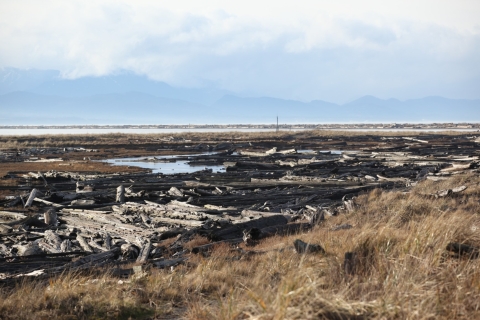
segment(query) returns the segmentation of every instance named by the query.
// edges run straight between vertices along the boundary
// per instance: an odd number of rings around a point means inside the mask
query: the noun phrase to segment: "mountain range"
[[[61,78],[59,71],[23,70],[11,68],[0,69],[0,125],[85,124],[179,124],[274,123],[278,115],[280,123],[309,123],[422,122],[480,122],[480,100],[452,99],[441,97],[429,97],[402,101],[395,99],[384,100],[371,96],[365,96],[351,102],[341,105],[320,100],[306,102],[268,97],[241,97],[231,92],[214,88],[182,88],[127,72],[101,77],[85,77],[72,80]]]

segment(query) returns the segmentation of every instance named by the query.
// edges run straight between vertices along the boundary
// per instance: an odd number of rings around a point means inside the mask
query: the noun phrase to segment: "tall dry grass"
[[[152,270],[145,276],[119,281],[104,270],[102,275],[67,274],[42,282],[25,281],[14,288],[2,288],[0,295],[0,318],[7,319],[76,318],[83,319],[108,318],[117,319],[140,318],[159,319],[183,318],[192,319],[452,319],[480,319],[480,260],[467,257],[454,258],[446,249],[449,242],[457,242],[480,247],[480,177],[474,174],[458,176],[442,182],[423,181],[407,193],[402,190],[385,191],[376,190],[355,198],[356,206],[354,212],[330,218],[309,233],[266,239],[253,249],[245,249],[249,254],[240,254],[227,245],[218,245],[209,257],[191,255],[188,263],[171,270]],[[322,244],[327,254],[296,254],[291,243],[298,238],[310,243]],[[342,266],[345,252],[356,252],[356,270],[354,274],[346,274]],[[429,195],[439,190],[459,186],[469,186],[464,192],[450,197],[436,198]],[[354,227],[347,230],[332,231],[332,227],[349,222]],[[202,239],[196,238],[194,243],[202,243]]]

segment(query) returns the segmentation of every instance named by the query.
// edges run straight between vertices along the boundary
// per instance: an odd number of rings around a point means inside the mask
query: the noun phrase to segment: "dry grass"
[[[275,141],[289,139],[307,140],[313,137],[336,138],[375,136],[417,136],[421,138],[423,136],[442,135],[461,136],[467,134],[466,132],[448,131],[438,132],[414,131],[408,132],[384,131],[348,131],[326,130],[307,130],[303,131],[290,131],[244,132],[239,131],[223,132],[193,132],[171,133],[147,134],[120,133],[98,134],[51,135],[25,136],[0,136],[0,149],[20,149],[34,147],[51,147],[82,146],[88,148],[117,145],[137,145],[165,143],[169,138],[175,138],[168,143],[184,143],[184,139],[196,143],[215,143],[229,141]]]
[[[227,245],[217,246],[210,256],[192,255],[187,264],[172,270],[154,270],[147,276],[120,283],[106,272],[103,276],[66,274],[46,282],[25,282],[12,289],[4,287],[0,294],[0,318],[8,319],[75,318],[85,319],[106,318],[123,319],[131,318],[245,319],[471,319],[480,318],[480,265],[478,259],[453,258],[445,250],[448,242],[459,242],[480,247],[480,178],[476,175],[463,175],[441,182],[421,182],[409,192],[375,190],[356,199],[357,207],[353,213],[330,218],[309,233],[267,239],[252,249],[260,253],[240,256]],[[300,255],[292,251],[292,243],[295,238],[322,245],[328,253]],[[358,257],[357,270],[353,276],[345,274],[342,267],[344,252],[355,251]],[[436,199],[426,195],[442,189],[455,187],[463,184],[469,188],[458,196]],[[331,231],[332,226],[350,222],[354,227],[348,230]],[[203,238],[195,238],[191,245],[204,243]]]
[[[128,166],[113,166],[108,163],[91,161],[60,161],[56,162],[6,162],[0,164],[0,178],[10,173],[25,174],[29,172],[45,172],[53,170],[61,172],[92,173],[108,173],[129,172],[129,173],[146,171],[140,167]]]

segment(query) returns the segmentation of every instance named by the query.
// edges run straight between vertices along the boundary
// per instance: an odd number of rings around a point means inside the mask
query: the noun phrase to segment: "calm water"
[[[206,169],[212,169],[213,172],[225,172],[225,166],[207,166],[203,165],[199,166],[193,166],[188,164],[189,160],[184,160],[184,158],[188,156],[183,155],[181,156],[159,156],[155,159],[176,159],[180,157],[181,159],[177,160],[174,162],[157,162],[151,161],[154,157],[126,158],[121,158],[104,160],[104,162],[110,163],[113,165],[134,166],[149,169],[151,169],[153,173],[171,174],[180,173],[190,173]]]
[[[197,129],[185,128],[165,129],[161,129],[121,128],[90,129],[70,128],[64,128],[60,129],[0,129],[0,136],[25,135],[31,135],[36,136],[41,135],[90,134],[124,133],[139,134],[156,134],[191,132],[229,132],[233,131],[242,132],[272,132],[276,129],[246,128],[227,128],[217,129],[213,128]],[[372,131],[389,132],[413,132],[411,131],[426,132],[453,131],[460,132],[478,132],[478,129],[375,129],[340,129],[324,129],[327,130],[360,132]],[[294,128],[289,129],[281,129],[282,132],[289,131],[301,131],[312,130],[314,129]]]
[[[96,134],[119,133],[144,134],[169,133],[196,132],[229,132],[233,131],[248,132],[271,132],[276,130],[274,129],[253,129],[249,128],[241,129],[217,129],[213,128],[203,129],[191,129],[187,128],[169,129],[155,129],[127,128],[123,129],[119,128],[91,129],[69,128],[63,128],[61,129],[0,129],[0,135],[57,135],[72,134],[70,135],[79,134]],[[306,130],[304,129],[294,129],[297,130]]]
[[[186,157],[191,157],[205,155],[210,155],[215,153],[203,153],[201,154],[173,156],[159,156],[120,158],[101,160],[113,165],[134,166],[153,170],[152,173],[172,174],[179,173],[190,173],[206,169],[210,169],[214,172],[225,172],[225,167],[222,165],[190,165],[188,162],[194,159],[185,160]],[[340,155],[345,151],[339,150],[328,150],[317,152],[310,149],[305,149],[296,151],[299,153],[316,155],[314,154],[320,154],[318,155],[329,153],[333,155]],[[176,160],[173,162],[160,162],[163,160]],[[236,155],[235,151],[232,155]],[[153,160],[157,158],[157,162]]]

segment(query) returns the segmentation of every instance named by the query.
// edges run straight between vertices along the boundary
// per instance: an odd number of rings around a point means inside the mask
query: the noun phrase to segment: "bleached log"
[[[93,249],[97,249],[97,251],[104,252],[109,250],[105,248],[99,245],[99,244],[92,240],[91,239],[88,243]]]
[[[56,248],[58,250],[60,250],[60,248],[62,241],[59,235],[57,234],[52,230],[46,230],[44,233],[44,241],[50,244]]]
[[[57,219],[57,214],[54,208],[47,210],[44,214],[44,220],[46,224],[52,226],[56,226],[58,222]]]
[[[71,205],[74,206],[87,206],[95,204],[95,200],[87,199],[79,199],[71,201]]]
[[[60,246],[61,252],[67,252],[71,251],[71,241],[69,239],[65,239],[61,244]]]
[[[116,202],[120,203],[124,203],[125,201],[125,189],[123,185],[119,185],[121,186],[117,187],[116,196]]]
[[[49,201],[39,198],[34,198],[34,201],[37,202],[43,203],[49,206],[51,206],[59,208],[63,208],[64,206],[60,204],[59,204]]]
[[[4,217],[16,219],[22,219],[26,218],[25,214],[21,213],[6,211],[0,211],[0,217]]]
[[[143,213],[140,213],[140,216],[142,220],[145,224],[150,224],[151,222],[151,218],[147,215]]]
[[[18,250],[17,255],[22,256],[26,256],[40,254],[43,252],[39,246],[40,239],[35,241],[31,242],[26,245],[22,246],[23,245],[14,245],[17,249]]]
[[[171,187],[168,191],[168,194],[172,196],[181,197],[185,196],[184,195],[179,189],[175,187]]]
[[[25,204],[25,207],[27,207],[31,206],[35,198],[38,191],[36,188],[33,188]]]
[[[103,236],[105,248],[108,250],[110,250],[112,247],[112,240],[111,236],[107,233],[106,232]]]
[[[152,245],[150,241],[147,241],[143,246],[136,261],[138,263],[139,263],[143,264],[147,262],[150,252],[152,249]]]
[[[85,252],[93,253],[94,252],[93,250],[90,246],[85,239],[85,238],[80,235],[77,235],[76,239],[79,243],[82,248]]]
[[[0,234],[6,234],[11,232],[12,231],[12,227],[11,227],[7,225],[0,224]]]

